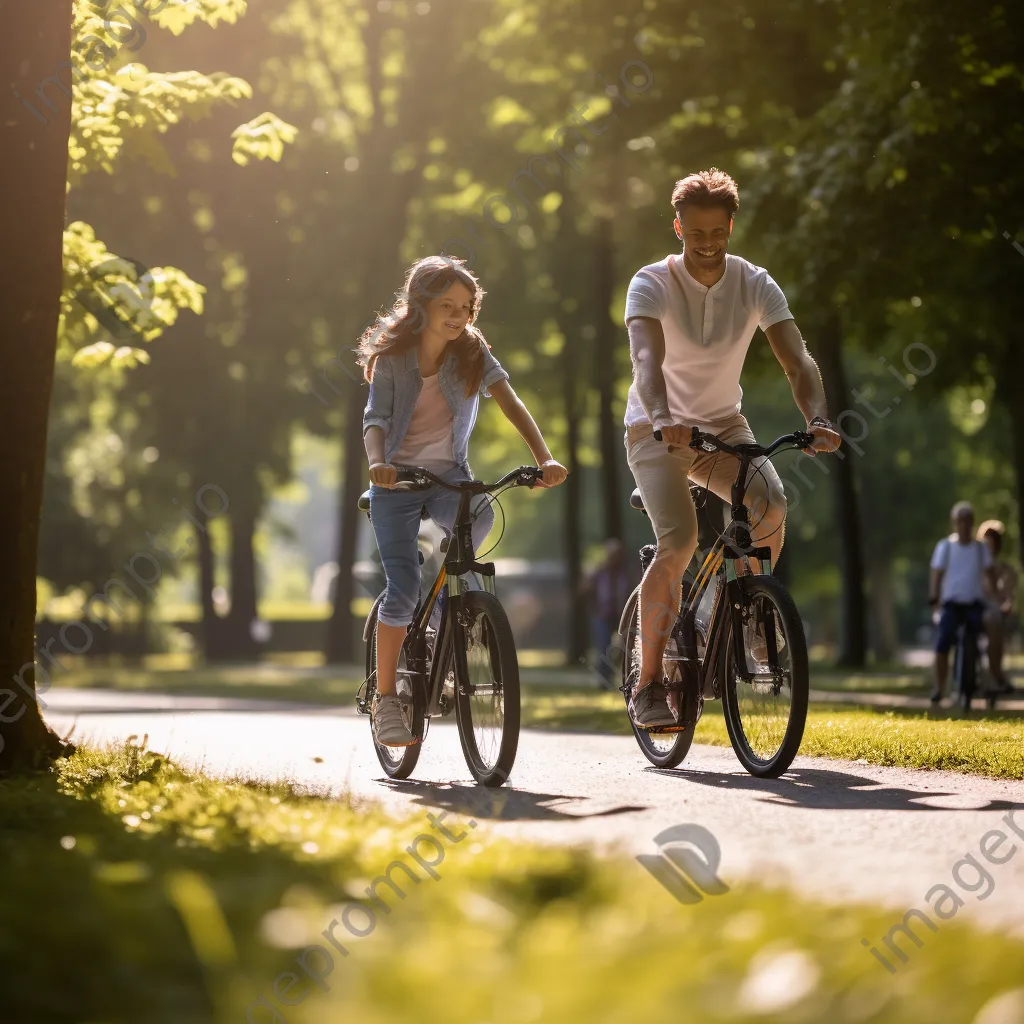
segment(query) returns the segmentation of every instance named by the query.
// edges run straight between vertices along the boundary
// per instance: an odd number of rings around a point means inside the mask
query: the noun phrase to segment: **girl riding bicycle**
[[[449,482],[473,479],[468,460],[468,442],[477,418],[480,394],[494,398],[502,412],[523,438],[545,475],[539,486],[550,487],[565,481],[566,469],[553,458],[534,419],[508,383],[508,377],[475,324],[485,292],[461,259],[431,255],[412,263],[393,308],[363,333],[356,352],[370,391],[363,419],[363,434],[370,475],[370,517],[386,578],[386,595],[378,611],[376,696],[372,710],[374,736],[381,745],[400,747],[415,743],[397,699],[396,667],[419,594],[420,572],[417,541],[422,508],[441,528],[450,529],[457,515],[459,496],[436,485],[412,492],[394,490],[399,467],[424,467]],[[473,544],[476,548],[490,531],[494,516],[485,495],[474,506]]]

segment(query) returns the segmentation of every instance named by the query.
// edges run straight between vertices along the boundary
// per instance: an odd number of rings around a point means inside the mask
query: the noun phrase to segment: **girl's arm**
[[[385,463],[385,444],[386,430],[393,414],[394,394],[394,374],[390,360],[385,353],[376,360],[369,388],[369,395],[363,418],[363,441],[370,469],[371,484],[391,488],[397,480],[397,469]]]
[[[529,411],[513,390],[506,378],[489,385],[489,391],[503,413],[524,439],[531,451],[538,466],[544,469],[544,479],[538,485],[546,487],[555,486],[563,482],[567,474],[567,470],[553,458],[540,430]]]
[[[385,436],[383,430],[378,426],[372,425],[364,432],[364,445],[370,469],[369,473],[371,483],[388,488],[392,487],[397,480],[397,468],[385,463],[384,455],[385,447]]]

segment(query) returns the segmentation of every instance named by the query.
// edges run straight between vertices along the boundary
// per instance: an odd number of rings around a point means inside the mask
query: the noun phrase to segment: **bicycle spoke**
[[[782,621],[768,597],[760,596],[744,609],[744,649],[749,682],[737,677],[735,682],[737,703],[741,728],[752,753],[761,760],[771,760],[782,746],[789,725],[792,708],[792,667],[790,659],[791,646],[786,641]]]
[[[488,636],[486,617],[481,614],[476,617],[466,629],[466,655],[468,678],[465,695],[469,704],[476,748],[484,765],[491,768],[497,763],[504,729],[504,696],[498,666],[494,664]]]

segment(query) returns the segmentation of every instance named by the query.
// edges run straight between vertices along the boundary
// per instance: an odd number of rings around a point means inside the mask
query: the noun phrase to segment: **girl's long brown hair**
[[[428,321],[427,306],[430,299],[440,298],[455,281],[461,283],[469,290],[471,297],[470,319],[461,335],[448,345],[457,355],[459,377],[465,381],[465,397],[472,397],[479,389],[483,372],[483,353],[490,348],[483,335],[473,324],[485,294],[477,279],[465,266],[465,260],[436,255],[422,258],[413,263],[407,272],[403,286],[389,312],[378,314],[374,323],[363,332],[356,349],[358,364],[364,367],[364,379],[371,381],[376,360],[383,354],[400,354],[418,345],[422,332]]]

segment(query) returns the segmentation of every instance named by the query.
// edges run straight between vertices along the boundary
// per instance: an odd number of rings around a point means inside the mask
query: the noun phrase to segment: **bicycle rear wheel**
[[[389,747],[378,743],[373,732],[371,719],[371,735],[377,758],[388,777],[398,779],[408,778],[416,767],[422,747],[422,740],[406,747]],[[420,721],[425,735],[426,724],[424,720],[425,700],[422,687],[413,683],[410,688],[412,693],[399,693],[405,720],[411,731],[416,734],[415,724]],[[377,619],[375,613],[367,642],[366,663],[368,686],[367,699],[372,700],[376,690],[377,659],[376,655]],[[400,682],[407,671],[405,647],[399,656],[398,673]]]
[[[667,733],[656,733],[638,728],[630,721],[637,742],[646,758],[654,765],[661,768],[675,768],[684,760],[692,744],[695,730],[695,724],[677,732]],[[639,664],[638,639],[639,634],[638,603],[634,603],[626,631],[621,672],[622,684],[621,688],[628,708],[630,693],[630,675]]]
[[[517,752],[521,714],[518,663],[513,634],[505,612],[497,597],[487,592],[472,591],[464,594],[462,606],[465,623],[453,636],[453,646],[457,721],[461,743],[468,767],[477,781],[488,787],[500,786],[509,778]]]
[[[727,618],[723,632],[723,669],[721,674],[726,723],[732,746],[744,768],[755,777],[776,778],[788,769],[798,751],[805,726],[808,705],[809,681],[806,643],[802,623],[793,599],[779,581],[768,575],[747,575],[737,581],[741,607],[738,613],[743,623],[742,647],[746,671],[738,675],[733,635],[736,610],[727,608]],[[756,661],[751,653],[751,639],[763,637],[766,656],[764,661]]]

